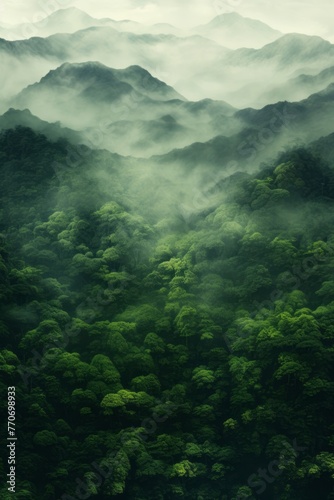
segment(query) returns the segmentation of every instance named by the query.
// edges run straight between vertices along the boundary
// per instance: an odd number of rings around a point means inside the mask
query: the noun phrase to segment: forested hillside
[[[142,500],[184,499],[199,500],[239,500],[243,499],[296,500],[333,499],[334,452],[333,400],[334,278],[334,179],[332,155],[324,153],[326,138],[311,147],[289,150],[258,169],[256,174],[237,173],[218,181],[191,213],[177,208],[180,194],[188,185],[161,185],[161,176],[139,184],[135,174],[140,163],[103,151],[90,151],[87,147],[75,148],[63,139],[53,142],[27,128],[20,127],[0,133],[1,324],[2,344],[0,359],[2,391],[16,385],[18,453],[17,499],[68,500],[88,498]],[[12,499],[6,485],[7,466],[3,462],[1,499]],[[165,203],[155,211],[153,192],[160,187]],[[6,436],[5,418],[0,436]]]

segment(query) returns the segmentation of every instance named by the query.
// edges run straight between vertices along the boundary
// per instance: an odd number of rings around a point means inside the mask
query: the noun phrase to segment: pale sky
[[[182,28],[187,28],[208,22],[217,15],[233,11],[237,12],[242,15],[263,21],[284,32],[300,32],[322,36],[334,40],[334,29],[333,25],[334,9],[334,4],[333,0],[223,0],[81,0],[0,0],[0,23],[7,23],[16,24],[24,22],[35,22],[58,9],[73,6],[84,10],[94,17],[109,17],[117,20],[122,19],[129,19],[149,24],[160,22],[167,22]]]

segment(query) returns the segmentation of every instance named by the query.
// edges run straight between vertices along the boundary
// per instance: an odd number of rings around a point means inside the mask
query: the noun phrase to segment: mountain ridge
[[[210,39],[230,48],[234,49],[242,47],[246,47],[259,48],[283,35],[282,32],[274,29],[270,26],[258,20],[242,16],[236,12],[220,14],[214,18],[208,23],[197,26],[191,30]]]

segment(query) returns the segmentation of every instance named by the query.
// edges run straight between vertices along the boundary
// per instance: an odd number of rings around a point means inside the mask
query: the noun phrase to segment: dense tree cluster
[[[18,499],[120,498],[135,500],[191,499],[202,500],[276,499],[281,500],[333,499],[332,481],[334,476],[333,375],[334,349],[334,177],[331,169],[308,151],[300,149],[283,154],[273,166],[266,165],[255,175],[235,175],[221,182],[221,203],[183,220],[181,215],[162,220],[149,213],[150,202],[143,188],[136,198],[126,196],[131,171],[115,156],[100,152],[83,152],[80,161],[69,162],[68,144],[64,141],[52,143],[26,128],[5,131],[0,137],[1,199],[3,208],[0,213],[1,322],[2,348],[0,355],[1,383],[4,394],[8,385],[17,387],[18,463]],[[110,191],[98,189],[107,174],[112,181]],[[2,485],[6,482],[7,465],[4,460],[1,466]],[[5,486],[0,498],[11,498]],[[5,419],[1,435],[6,436]]]

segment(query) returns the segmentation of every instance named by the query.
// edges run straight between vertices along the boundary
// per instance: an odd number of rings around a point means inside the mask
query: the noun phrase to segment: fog
[[[94,17],[109,17],[115,19],[129,19],[147,24],[160,23],[171,23],[180,28],[188,28],[208,22],[217,15],[234,11],[244,16],[260,20],[283,32],[299,32],[326,37],[333,40],[332,16],[334,7],[331,0],[322,0],[315,3],[311,0],[283,0],[279,2],[268,2],[264,0],[213,0],[208,3],[204,0],[186,1],[180,2],[176,0],[165,2],[161,0],[98,0],[93,2],[86,0],[50,0],[46,3],[39,0],[29,0],[25,2],[18,0],[4,0],[1,4],[1,22],[15,24],[26,22],[35,22],[56,10],[73,6],[84,10]]]
[[[110,27],[92,27],[75,33],[54,35],[46,39],[34,38],[17,42],[0,43],[0,54],[2,58],[3,69],[1,91],[3,98],[8,98],[45,75],[48,69],[53,69],[65,62],[75,62],[98,61],[112,68],[124,68],[131,65],[139,65],[147,70],[154,76],[172,86],[178,92],[190,100],[199,100],[207,98],[225,101],[237,108],[252,107],[258,108],[276,100],[274,90],[280,87],[278,94],[279,99],[292,100],[295,96],[295,84],[290,96],[290,87],[286,82],[303,74],[315,76],[334,64],[334,46],[318,37],[311,37],[293,34],[284,36],[260,49],[247,49],[229,50],[210,40],[197,36],[192,36],[180,38],[173,35],[142,35],[120,32]],[[318,84],[313,87],[316,91],[326,86],[320,77]],[[304,97],[311,94],[312,86],[308,94],[305,87]]]
[[[260,476],[270,482],[264,498],[331,498],[328,476],[334,457],[327,451],[333,440],[333,425],[328,409],[333,387],[331,366],[334,307],[333,254],[334,196],[334,45],[318,36],[329,30],[330,10],[315,12],[309,1],[274,4],[260,0],[159,1],[123,0],[98,2],[59,0],[21,2],[2,3],[3,22],[15,22],[14,27],[0,26],[0,186],[2,333],[6,349],[0,351],[1,370],[21,398],[22,461],[25,475],[18,474],[17,490],[34,498],[124,498],[154,500],[164,498],[204,499],[251,498],[262,493]],[[14,396],[8,396],[10,419],[15,420]],[[55,9],[73,5],[85,10]],[[9,498],[4,485],[0,497]]]
[[[167,7],[161,2],[98,2],[93,6],[83,1],[57,0],[49,3],[27,2],[18,15],[18,3],[4,4],[3,20],[18,25],[12,31],[25,35],[21,41],[1,41],[0,52],[3,72],[1,111],[11,107],[21,110],[29,109],[37,118],[72,129],[85,145],[94,149],[103,148],[120,155],[148,159],[154,156],[142,172],[145,180],[168,164],[167,181],[160,179],[161,185],[183,184],[185,174],[194,191],[207,184],[203,171],[216,171],[223,166],[224,176],[236,170],[254,171],[263,162],[271,161],[282,149],[316,139],[331,132],[330,119],[332,108],[326,94],[309,100],[311,93],[321,92],[331,83],[334,64],[334,46],[313,34],[324,34],[327,24],[318,22],[311,4],[303,1],[303,17],[293,15],[300,7],[300,2],[276,5],[271,13],[261,1],[253,2],[251,13],[246,2],[198,2],[194,4],[169,2]],[[238,17],[225,17],[216,24],[204,25],[220,14],[233,12],[266,22],[268,26]],[[281,105],[268,106],[279,101],[297,101],[285,116]],[[282,13],[283,5],[290,14],[288,23],[283,23]],[[118,23],[110,20],[132,19],[130,23]],[[72,6],[86,11],[65,10],[54,12]],[[224,47],[224,41],[230,40],[231,48]],[[95,18],[101,18],[99,22],[87,16],[85,11]],[[50,20],[42,21],[46,14],[52,15]],[[165,23],[173,23],[178,29],[172,28]],[[301,28],[305,35],[295,34]],[[241,113],[243,108],[255,108]],[[284,118],[277,121],[278,112]],[[152,28],[153,23],[164,23]],[[143,180],[140,174],[135,182]],[[61,33],[56,34],[59,25]]]

